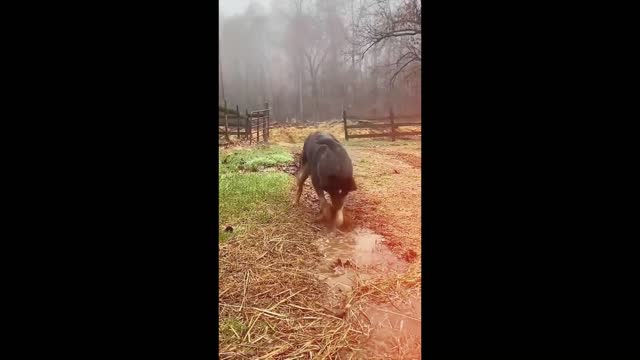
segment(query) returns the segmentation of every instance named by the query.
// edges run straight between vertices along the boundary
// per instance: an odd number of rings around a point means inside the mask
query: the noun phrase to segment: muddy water
[[[331,285],[335,285],[347,291],[351,290],[358,277],[363,280],[370,278],[377,273],[393,271],[400,272],[406,269],[407,264],[403,262],[390,252],[383,243],[384,238],[368,229],[359,228],[350,233],[327,237],[321,240],[319,247],[320,251],[325,255],[325,262],[319,269],[320,277]]]
[[[419,359],[421,350],[421,302],[419,297],[412,297],[407,299],[400,305],[392,304],[376,305],[369,305],[365,312],[368,318],[372,319],[372,323],[373,331],[365,347],[371,352],[381,352],[385,354],[384,358],[403,359]]]
[[[335,233],[319,238],[319,250],[325,255],[325,261],[317,269],[318,277],[328,284],[334,297],[332,303],[339,304],[342,298],[356,286],[375,277],[388,276],[404,272],[409,265],[390,252],[384,244],[384,238],[370,230],[365,228],[357,228],[347,233]],[[397,299],[381,304],[367,304],[363,310],[370,322],[371,332],[365,347],[367,351],[382,354],[380,358],[401,358],[405,359],[420,358],[420,342],[421,315],[420,298],[418,294],[414,296],[404,296],[402,300]]]

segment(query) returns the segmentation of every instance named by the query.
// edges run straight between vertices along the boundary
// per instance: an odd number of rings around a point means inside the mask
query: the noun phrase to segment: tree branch
[[[411,55],[413,54],[410,52],[406,52],[408,53],[405,53],[397,59],[396,63],[395,64],[397,67],[398,65],[406,56]]]
[[[362,54],[361,58],[363,58],[370,49],[374,46],[386,39],[395,37],[412,36],[421,34],[421,30],[407,29],[400,30],[396,30],[392,32],[383,33],[377,34],[379,35],[372,37],[374,38],[367,42],[371,42]]]
[[[391,79],[391,84],[393,84],[398,75],[402,72],[402,70],[410,64],[416,60],[412,58],[407,62],[400,68],[394,73]]]

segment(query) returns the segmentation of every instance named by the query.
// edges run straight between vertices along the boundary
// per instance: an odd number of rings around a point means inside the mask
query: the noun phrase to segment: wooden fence
[[[261,137],[263,142],[267,142],[269,138],[269,129],[272,129],[275,125],[271,120],[271,110],[268,103],[265,103],[264,108],[256,110],[250,111],[247,108],[244,115],[241,114],[237,105],[235,110],[226,108],[226,101],[224,107],[219,107],[219,133],[227,139],[235,135],[237,139],[243,139],[248,140],[251,144],[254,140],[254,136],[256,142],[260,142]]]
[[[392,137],[391,138],[393,142],[397,137],[413,135],[421,135],[421,131],[398,132],[397,129],[404,126],[416,126],[421,127],[421,121],[414,121],[396,122],[396,120],[409,119],[420,119],[421,115],[394,115],[393,111],[391,108],[388,117],[363,117],[355,115],[351,115],[347,116],[346,110],[343,110],[343,120],[345,139],[356,138]],[[382,129],[380,130],[390,129],[390,132],[362,134],[355,134],[349,135],[348,129]],[[352,125],[348,125],[347,120],[359,120],[357,124]]]

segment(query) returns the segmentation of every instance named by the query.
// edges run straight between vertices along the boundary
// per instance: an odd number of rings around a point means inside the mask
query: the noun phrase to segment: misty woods
[[[270,102],[275,121],[313,122],[341,118],[342,110],[366,116],[384,116],[392,105],[394,113],[420,113],[421,75],[421,1],[415,0],[254,0],[241,15],[227,16],[221,12],[219,35],[221,87],[224,87],[224,95],[231,106],[239,105],[240,109],[260,108],[265,102]],[[224,102],[220,91],[220,105]]]

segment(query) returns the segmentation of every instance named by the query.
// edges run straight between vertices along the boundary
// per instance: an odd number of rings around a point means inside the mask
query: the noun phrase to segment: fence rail
[[[394,115],[393,110],[390,108],[389,116],[383,117],[370,117],[354,115],[353,114],[348,116],[346,110],[343,110],[343,122],[345,137],[346,140],[358,138],[392,137],[391,138],[393,142],[397,137],[406,136],[421,135],[421,131],[399,132],[396,130],[400,127],[409,126],[416,126],[421,127],[422,122],[395,122],[396,119],[420,119],[421,115]],[[349,129],[391,129],[390,133],[349,134]],[[357,120],[359,124],[350,125],[348,124],[348,120]],[[378,123],[382,121],[385,123]]]
[[[245,117],[245,116],[233,114],[226,114],[227,118],[230,119],[239,119],[237,118],[244,119]],[[225,114],[223,112],[220,112],[218,113],[219,119],[224,119]]]
[[[264,103],[264,109],[254,110],[245,109],[245,114],[240,113],[239,106],[236,105],[236,110],[228,109],[225,102],[224,107],[219,106],[218,119],[218,129],[220,134],[224,136],[229,141],[231,136],[235,135],[237,139],[248,139],[251,144],[254,140],[259,143],[262,136],[263,142],[267,142],[269,138],[269,130],[273,128],[276,124],[271,122],[271,110],[268,103]],[[229,121],[230,119],[236,121]]]

